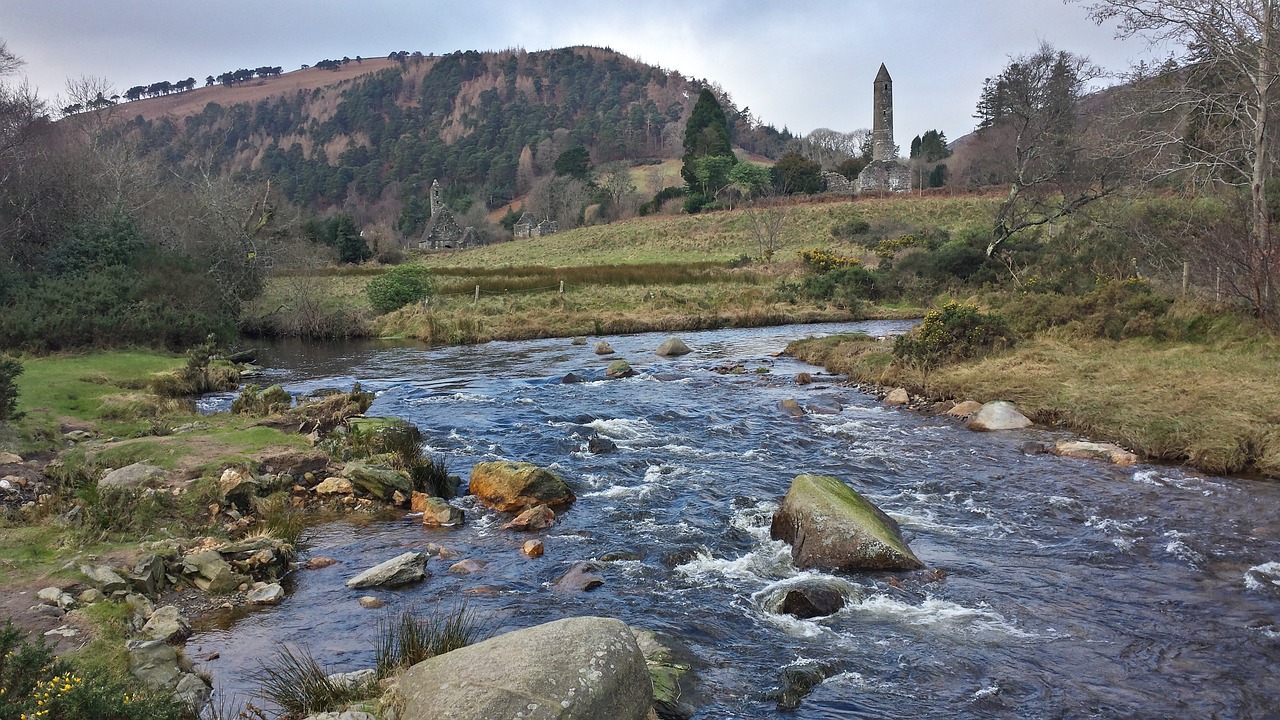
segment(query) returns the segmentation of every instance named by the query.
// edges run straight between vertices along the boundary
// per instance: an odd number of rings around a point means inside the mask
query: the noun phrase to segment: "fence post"
[[[562,280],[560,280],[559,287],[559,294],[563,296],[565,289],[565,282]]]
[[[478,304],[480,293],[480,286],[477,284],[475,288],[473,304]]]
[[[1181,294],[1186,295],[1189,287],[1190,271],[1189,262],[1184,261],[1183,265]]]

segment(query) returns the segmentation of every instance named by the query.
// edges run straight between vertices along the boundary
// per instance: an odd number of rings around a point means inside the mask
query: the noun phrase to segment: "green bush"
[[[250,384],[243,389],[241,393],[232,403],[231,412],[235,414],[243,414],[255,416],[264,416],[284,412],[290,409],[293,403],[293,397],[279,385],[273,385],[262,391],[256,384]]]
[[[370,281],[366,288],[366,292],[373,308],[380,313],[389,313],[410,303],[430,299],[435,293],[435,281],[431,271],[420,265],[404,265],[392,268]]]
[[[12,418],[16,415],[17,403],[19,392],[16,382],[17,377],[24,372],[23,364],[16,359],[6,355],[0,355],[0,423]]]
[[[997,315],[980,312],[975,306],[951,302],[926,315],[922,324],[909,333],[901,335],[895,340],[893,352],[896,362],[917,368],[927,377],[930,370],[947,363],[977,357],[997,349],[1011,346],[1014,338],[1003,318]]]
[[[189,720],[195,716],[188,707],[169,696],[133,690],[117,679],[99,674],[76,672],[39,639],[33,644],[9,620],[0,631],[0,720],[78,720],[91,718],[95,720]]]

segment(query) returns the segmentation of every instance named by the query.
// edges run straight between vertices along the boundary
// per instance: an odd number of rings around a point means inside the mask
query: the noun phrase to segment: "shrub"
[[[975,357],[1012,344],[1013,337],[1003,318],[997,315],[980,312],[975,306],[952,302],[926,315],[922,324],[910,333],[899,336],[894,343],[894,357],[897,362],[917,368],[926,379],[931,370],[942,364]]]
[[[379,677],[386,677],[401,669],[406,668],[430,658],[469,645],[482,639],[487,634],[478,619],[464,604],[458,604],[445,611],[438,604],[432,611],[424,615],[411,606],[397,617],[387,613],[378,623],[377,668]]]
[[[366,292],[373,308],[380,313],[389,313],[410,303],[430,299],[435,293],[435,284],[434,277],[428,269],[420,265],[403,265],[392,268],[370,281],[366,288]]]
[[[293,401],[292,396],[279,385],[274,385],[264,390],[260,390],[258,385],[252,384],[245,387],[241,393],[232,403],[231,411],[236,414],[243,414],[255,416],[264,416],[284,412],[291,408]]]
[[[818,273],[826,273],[861,266],[860,261],[855,258],[840,255],[828,250],[820,248],[798,251],[798,253],[803,263],[808,270]]]
[[[21,362],[16,359],[6,355],[0,355],[0,423],[15,417],[19,392],[16,382],[17,377],[23,373],[24,368]]]
[[[0,720],[70,720],[84,718],[99,720],[179,720],[195,716],[188,708],[170,696],[132,690],[119,680],[100,674],[83,674],[75,672],[40,639],[32,644],[9,620],[0,631]]]

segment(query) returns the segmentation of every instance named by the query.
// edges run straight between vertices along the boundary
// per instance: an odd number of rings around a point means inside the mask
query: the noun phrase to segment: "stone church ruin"
[[[463,228],[459,226],[451,210],[443,203],[439,180],[434,180],[430,190],[430,218],[417,247],[422,250],[461,249],[474,247],[483,244],[480,236],[474,227]]]

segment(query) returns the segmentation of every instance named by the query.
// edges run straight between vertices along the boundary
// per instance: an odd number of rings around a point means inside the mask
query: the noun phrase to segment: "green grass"
[[[33,412],[43,408],[57,415],[84,420],[100,419],[103,397],[130,389],[139,389],[152,374],[181,367],[185,362],[184,358],[147,352],[109,352],[70,356],[31,357],[23,360],[25,372],[18,379],[20,412]]]

